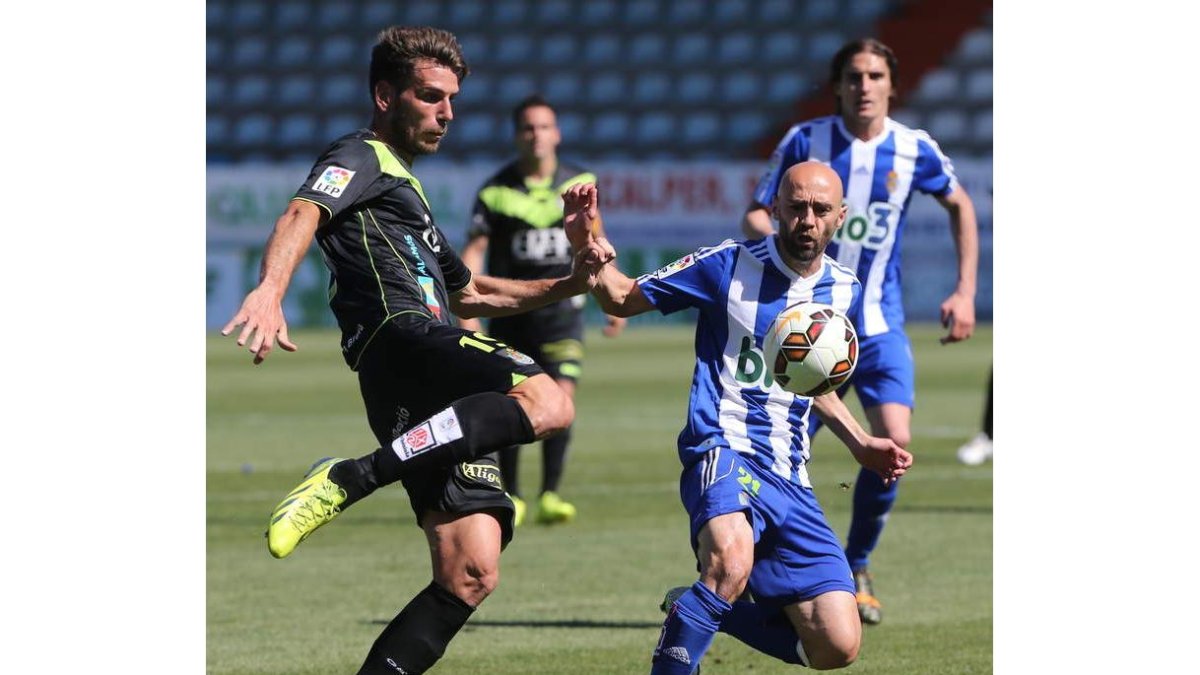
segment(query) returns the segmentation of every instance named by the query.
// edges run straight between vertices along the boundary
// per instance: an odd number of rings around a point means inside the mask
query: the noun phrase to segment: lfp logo
[[[325,170],[312,186],[312,189],[325,193],[337,198],[342,194],[356,172],[337,166],[329,166]]]

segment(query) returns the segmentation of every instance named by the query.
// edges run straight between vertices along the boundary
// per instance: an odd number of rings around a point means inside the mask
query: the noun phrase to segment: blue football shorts
[[[863,407],[873,407],[886,403],[899,403],[913,409],[915,404],[914,361],[909,340],[904,331],[895,330],[873,336],[859,338],[860,356],[849,386],[853,387]]]
[[[694,552],[698,547],[698,535],[705,523],[717,516],[741,511],[746,513],[752,527],[755,544],[754,563],[748,584],[755,600],[773,610],[835,590],[855,592],[850,568],[838,539],[828,524],[812,490],[790,482],[764,468],[752,459],[727,448],[715,448],[704,455],[702,460],[683,470],[680,483],[681,498],[690,518],[691,542]]]

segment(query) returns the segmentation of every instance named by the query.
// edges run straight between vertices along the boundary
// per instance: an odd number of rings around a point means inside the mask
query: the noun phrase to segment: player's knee
[[[744,593],[751,569],[751,565],[739,560],[737,556],[732,556],[728,559],[717,558],[708,568],[703,576],[706,585],[715,586],[717,595],[731,603]]]
[[[508,393],[521,404],[529,418],[536,437],[540,439],[566,430],[574,422],[575,410],[572,398],[560,386],[547,376],[540,375],[526,381]]]
[[[846,667],[854,663],[857,658],[861,640],[847,635],[840,638],[836,637],[823,644],[811,648],[805,647],[810,661],[809,667],[815,670],[828,670]]]
[[[455,595],[471,606],[477,606],[493,592],[495,591],[499,584],[499,571],[497,567],[488,565],[470,564],[456,572],[446,585],[451,591]]]

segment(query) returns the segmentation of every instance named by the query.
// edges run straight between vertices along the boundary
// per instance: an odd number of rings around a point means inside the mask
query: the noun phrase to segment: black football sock
[[[376,489],[397,481],[407,472],[472,460],[505,446],[529,443],[536,439],[532,424],[519,403],[513,398],[497,392],[486,392],[461,398],[444,410],[412,427],[389,445],[361,458],[337,464],[330,473],[331,479],[346,491],[348,499],[342,504],[343,508],[368,495]]]
[[[543,465],[542,492],[557,491],[561,480],[565,464],[565,460],[571,436],[571,426],[564,431],[544,440],[542,449]]]
[[[503,448],[498,452],[498,463],[503,484],[507,492],[511,495],[519,497],[520,493],[519,487],[518,468],[518,463],[520,448],[514,445]]]
[[[989,375],[989,383],[984,417],[983,426],[983,430],[989,439],[992,439],[992,375]]]
[[[446,647],[473,613],[474,608],[433,582],[411,600],[377,637],[357,675],[417,675],[425,672],[444,654]]]

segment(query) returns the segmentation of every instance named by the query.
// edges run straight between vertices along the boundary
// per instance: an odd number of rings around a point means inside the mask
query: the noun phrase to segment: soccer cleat
[[[856,600],[860,618],[863,623],[872,625],[879,624],[882,620],[881,604],[874,594],[871,574],[865,569],[853,571],[853,577],[856,589]]]
[[[576,510],[575,506],[563,500],[554,492],[548,491],[541,494],[539,498],[537,520],[538,524],[551,524],[572,521],[576,515]]]
[[[957,450],[957,457],[960,462],[964,464],[973,466],[982,464],[988,459],[992,457],[993,450],[992,445],[992,440],[985,432],[981,432],[962,446]]]
[[[328,478],[330,469],[343,459],[327,457],[317,461],[310,469],[301,483],[287,495],[274,510],[267,531],[268,549],[275,558],[283,558],[292,553],[298,545],[320,527],[330,521],[341,512],[341,506],[347,499],[346,491]]]
[[[521,526],[524,520],[526,514],[527,508],[526,502],[518,496],[512,495],[508,495],[514,506],[514,514],[513,523],[514,527]]]

